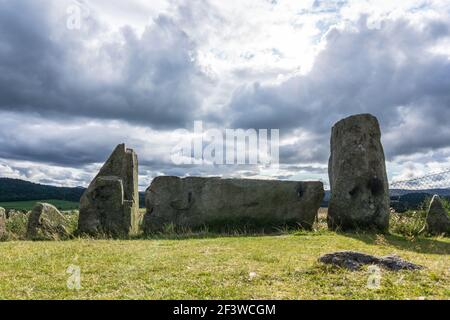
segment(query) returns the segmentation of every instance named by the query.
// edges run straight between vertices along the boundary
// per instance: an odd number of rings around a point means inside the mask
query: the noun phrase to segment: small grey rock
[[[363,265],[377,265],[391,271],[410,270],[420,270],[424,268],[404,260],[397,256],[378,257],[362,253],[350,251],[344,251],[342,252],[338,252],[327,254],[318,259],[320,263],[329,264],[348,269],[352,271],[356,271],[360,270]]]

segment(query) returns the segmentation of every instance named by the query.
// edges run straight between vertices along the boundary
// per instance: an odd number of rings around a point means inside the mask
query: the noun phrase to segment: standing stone
[[[0,241],[4,240],[7,238],[6,225],[6,216],[5,209],[0,207]]]
[[[67,229],[67,219],[59,212],[57,208],[50,204],[42,203],[37,203],[33,209],[29,217],[27,231],[27,239],[34,240],[60,240],[69,238],[70,234]]]
[[[138,162],[136,153],[131,149],[127,149],[124,143],[116,147],[112,154],[106,162],[83,195],[80,201],[80,210],[78,230],[78,234],[101,235],[109,235],[115,237],[119,237],[137,233],[138,229],[139,204],[138,181]]]
[[[450,234],[450,221],[449,214],[446,208],[444,207],[440,197],[435,194],[431,201],[427,216],[427,229],[430,234],[435,235]]]
[[[206,178],[191,177],[183,179],[176,177],[159,177],[154,179],[146,194],[146,204],[147,212],[144,219],[144,232],[148,234],[161,231],[168,225],[172,225],[178,230],[197,230],[205,228],[210,231],[263,230],[271,232],[285,226],[300,227],[311,229],[316,217],[322,200],[324,196],[323,184],[319,182],[304,182],[234,179]]]
[[[328,216],[328,227],[333,230],[371,230],[384,232],[388,230],[390,209],[389,188],[386,171],[384,151],[381,142],[381,131],[377,118],[369,114],[362,114],[349,117],[338,122],[332,129],[331,146],[331,155],[329,163],[329,176],[332,194],[329,205]]]

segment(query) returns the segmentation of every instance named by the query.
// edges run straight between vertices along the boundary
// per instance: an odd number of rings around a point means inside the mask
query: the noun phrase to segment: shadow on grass
[[[235,233],[231,233],[197,232],[193,232],[191,233],[176,233],[172,234],[158,233],[147,235],[139,235],[130,237],[130,240],[189,240],[193,240],[227,238],[247,238],[266,237],[281,236],[291,234],[284,232],[280,232],[260,233],[262,232],[254,233],[241,233],[237,232]]]
[[[314,231],[297,229],[287,229],[270,232],[243,232],[227,233],[199,232],[175,233],[171,234],[162,233],[144,236],[144,235],[132,237],[132,240],[181,240],[204,239],[231,238],[241,238],[268,237],[294,235],[299,237],[304,236],[338,235],[352,238],[363,242],[370,245],[388,245],[399,249],[418,253],[442,255],[450,255],[450,242],[441,241],[437,238],[429,238],[421,237],[410,239],[400,235],[390,234],[380,235],[376,233],[346,233],[340,232],[336,233],[326,230],[318,230]]]
[[[279,236],[293,234],[302,230],[311,230],[313,226],[305,226],[295,221],[282,222],[256,221],[246,219],[228,220],[221,219],[209,224],[195,227],[190,227],[178,226],[172,223],[166,224],[154,230],[150,229],[147,234],[143,234],[133,238],[141,240],[152,239],[179,240],[217,238],[250,237]]]
[[[355,239],[359,240],[367,244],[374,245],[380,245],[381,242],[387,245],[395,247],[402,250],[415,252],[418,253],[442,255],[450,255],[450,243],[438,239],[440,238],[434,238],[418,237],[411,239],[406,238],[406,237],[394,234],[387,234],[381,235],[374,233],[338,233],[338,234]]]

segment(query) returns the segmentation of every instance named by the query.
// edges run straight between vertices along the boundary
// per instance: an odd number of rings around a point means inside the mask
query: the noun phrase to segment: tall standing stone
[[[431,201],[427,216],[427,229],[430,234],[435,235],[450,234],[450,219],[448,211],[445,208],[442,202],[440,197],[435,194]]]
[[[5,209],[0,207],[0,241],[5,240],[7,236],[6,229],[6,216]]]
[[[110,235],[115,237],[124,236],[137,233],[138,229],[139,211],[138,174],[138,161],[136,153],[131,149],[127,149],[124,143],[117,146],[98,174],[83,195],[80,201],[80,212],[78,230],[78,234],[101,235],[101,234]]]
[[[369,114],[362,114],[349,117],[338,122],[332,129],[331,146],[331,155],[329,163],[329,175],[332,196],[330,200],[328,214],[328,224],[330,229],[337,230],[370,230],[387,231],[389,224],[389,188],[386,171],[384,150],[381,141],[381,131],[377,118]]]

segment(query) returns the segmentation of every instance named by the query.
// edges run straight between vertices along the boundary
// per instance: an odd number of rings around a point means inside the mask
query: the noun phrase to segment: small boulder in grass
[[[434,195],[430,203],[430,206],[427,213],[427,229],[430,234],[435,235],[450,235],[450,218],[447,210],[444,206],[441,199],[438,195]]]
[[[6,216],[5,209],[0,207],[0,241],[6,240],[7,236],[6,227]]]
[[[362,253],[350,251],[344,251],[342,252],[338,252],[327,254],[319,258],[319,262],[326,264],[330,264],[353,271],[357,271],[361,269],[363,265],[377,265],[391,271],[410,270],[421,270],[425,268],[423,267],[404,260],[397,256],[378,257]]]
[[[37,203],[30,214],[27,229],[27,238],[31,240],[62,240],[70,238],[70,234],[67,229],[68,220],[61,214],[57,208],[50,204],[42,203]]]

